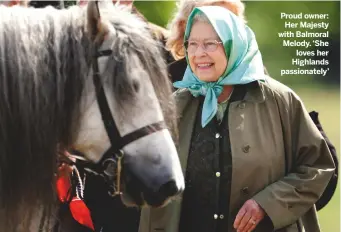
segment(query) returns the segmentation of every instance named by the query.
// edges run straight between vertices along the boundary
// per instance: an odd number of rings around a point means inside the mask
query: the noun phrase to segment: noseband
[[[117,126],[110,110],[104,90],[100,72],[99,73],[98,57],[109,56],[112,54],[112,50],[106,50],[98,51],[97,47],[95,47],[92,58],[93,82],[95,87],[97,99],[102,119],[104,125],[111,144],[111,146],[104,154],[99,162],[95,164],[89,161],[85,160],[83,155],[77,155],[77,151],[71,152],[76,155],[70,155],[77,160],[76,166],[94,174],[102,176],[109,185],[109,194],[114,197],[115,196],[121,194],[121,183],[122,161],[124,157],[123,147],[141,138],[156,132],[167,128],[165,122],[161,121],[151,124],[125,135],[122,137],[119,132]]]

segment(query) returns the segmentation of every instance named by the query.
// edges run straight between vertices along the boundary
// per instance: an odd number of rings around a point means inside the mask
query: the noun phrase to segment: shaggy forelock
[[[113,81],[115,98],[122,100],[121,104],[124,105],[124,100],[132,100],[134,90],[130,78],[125,76],[134,75],[142,79],[148,80],[148,76],[152,82],[155,91],[161,106],[167,124],[176,142],[177,137],[175,104],[172,97],[172,87],[170,79],[168,77],[167,68],[162,52],[162,45],[153,39],[147,24],[135,15],[129,15],[119,11],[111,9],[113,11],[101,12],[108,21],[115,29],[117,36],[112,46],[113,54],[111,58],[114,62],[109,61],[106,74],[107,80]]]

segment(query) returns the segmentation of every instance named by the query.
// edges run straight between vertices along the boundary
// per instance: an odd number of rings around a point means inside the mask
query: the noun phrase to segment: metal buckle
[[[109,183],[109,187],[111,188],[108,192],[108,194],[112,197],[114,197],[122,194],[121,189],[121,183],[122,163],[122,158],[124,157],[124,153],[121,149],[116,153],[115,153],[113,158],[109,158],[104,160],[102,163],[103,168],[103,172],[106,176],[107,180],[111,183]]]

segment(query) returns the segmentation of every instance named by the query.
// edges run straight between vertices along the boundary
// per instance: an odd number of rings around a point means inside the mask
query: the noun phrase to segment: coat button
[[[244,109],[246,104],[243,102],[242,102],[238,104],[238,106],[240,109]]]
[[[249,194],[249,190],[248,187],[243,187],[245,188],[242,188],[241,192],[246,195]]]
[[[248,153],[250,149],[250,146],[248,145],[246,145],[242,147],[242,151],[245,153]]]
[[[220,219],[224,219],[224,215],[222,213],[219,217]]]
[[[214,219],[218,219],[218,215],[216,214],[214,214]]]
[[[215,138],[220,138],[220,136],[221,138],[220,133],[216,133]]]
[[[220,172],[216,172],[216,177],[220,177],[221,176]]]

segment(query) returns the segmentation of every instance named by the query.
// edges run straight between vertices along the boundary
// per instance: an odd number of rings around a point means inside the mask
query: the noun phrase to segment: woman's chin
[[[214,82],[218,80],[219,78],[220,77],[215,77],[211,75],[208,75],[196,74],[198,78],[202,81],[207,82]]]

